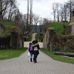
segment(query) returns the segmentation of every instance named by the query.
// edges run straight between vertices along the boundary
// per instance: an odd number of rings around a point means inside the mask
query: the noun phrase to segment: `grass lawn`
[[[20,48],[18,49],[1,49],[0,52],[0,60],[6,59],[10,59],[13,58],[18,57],[27,50],[25,49],[27,48]]]
[[[55,60],[63,62],[68,63],[74,64],[74,56],[73,58],[69,57],[62,56],[60,55],[56,55],[52,52],[49,52],[48,49],[41,49],[41,51],[42,51],[49,56]]]
[[[54,23],[50,23],[52,24],[48,26],[51,27],[55,30],[55,32],[58,34],[63,34],[64,32],[64,25],[67,25],[69,23],[65,22],[64,23],[58,22],[52,22]]]

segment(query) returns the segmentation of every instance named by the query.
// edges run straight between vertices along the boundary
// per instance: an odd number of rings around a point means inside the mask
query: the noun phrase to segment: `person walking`
[[[33,58],[34,63],[37,63],[37,59],[39,52],[39,50],[40,48],[37,40],[34,40],[32,43],[34,44],[32,45],[34,57]]]
[[[28,50],[30,54],[30,62],[32,62],[32,58],[33,52],[32,43],[29,43],[29,47]]]

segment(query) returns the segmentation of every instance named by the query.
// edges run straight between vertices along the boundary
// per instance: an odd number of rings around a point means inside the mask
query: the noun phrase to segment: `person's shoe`
[[[36,59],[35,61],[34,59],[34,63],[37,63]]]
[[[33,62],[36,63],[37,63],[37,61]]]
[[[30,62],[32,62],[32,58],[30,58]]]

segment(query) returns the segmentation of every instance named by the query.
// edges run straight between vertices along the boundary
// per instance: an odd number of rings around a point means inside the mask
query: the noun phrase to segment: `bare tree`
[[[61,21],[63,21],[64,17],[63,18],[64,12],[63,11],[63,7],[62,5],[60,12]]]
[[[11,13],[13,13],[15,7],[16,8],[17,8],[15,2],[15,0],[0,0],[0,17],[2,20],[4,16],[9,13],[8,17],[11,17]]]
[[[60,18],[59,20],[60,13],[59,15],[59,7],[60,9],[59,3],[56,3],[56,7],[57,15],[57,20],[59,23]]]
[[[63,5],[60,10],[61,14],[60,13],[61,17],[61,20],[65,21],[69,21],[70,20],[71,22],[72,10],[73,6],[74,8],[74,1],[72,0],[68,1],[67,3],[63,4]],[[70,19],[69,20],[69,18],[70,18]]]
[[[56,20],[56,10],[55,3],[53,3],[53,9],[54,21]]]
[[[6,0],[0,0],[0,19],[3,19],[3,11],[4,13],[6,9],[8,4],[8,0],[4,1]]]
[[[60,4],[59,3],[55,3],[53,4],[53,8],[54,20],[58,19],[57,20],[59,23],[60,17],[60,10],[59,12],[60,8]]]
[[[44,18],[43,23],[43,28],[44,34],[46,32],[50,22],[47,18]]]
[[[33,15],[33,24],[36,25],[38,24],[39,20],[39,16],[35,15]]]
[[[11,0],[9,6],[9,12],[8,19],[11,20],[12,15],[17,9],[15,8],[17,8],[15,4],[15,3],[16,2]]]

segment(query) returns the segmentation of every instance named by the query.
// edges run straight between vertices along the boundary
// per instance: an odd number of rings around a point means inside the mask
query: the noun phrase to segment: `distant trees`
[[[3,14],[6,10],[9,2],[6,0],[0,0],[0,19],[3,19]]]
[[[48,19],[44,18],[43,21],[43,25],[42,23],[43,27],[43,32],[45,33],[47,30],[49,26],[50,22]]]
[[[32,20],[33,18],[33,24],[36,25],[39,23],[39,16],[35,15],[34,14]]]
[[[27,0],[27,18],[26,25],[26,29],[27,31],[31,31],[32,19],[32,12],[33,0]],[[29,29],[28,30],[28,28],[29,28]]]
[[[57,22],[62,21],[71,21],[71,13],[72,9],[74,6],[74,1],[72,0],[71,0],[66,3],[65,4],[53,3],[53,11],[54,21],[59,21]]]
[[[60,4],[58,3],[54,3],[53,6],[53,10],[54,20],[55,22],[57,18],[58,23],[59,21],[60,11],[59,10],[60,8]]]
[[[16,5],[16,1],[14,0],[0,0],[0,19],[5,19],[5,18],[9,20],[12,20],[12,17],[18,13],[19,11],[19,10]]]
[[[16,4],[16,0],[0,0],[0,23],[3,23],[1,24],[5,27],[5,31],[1,33],[5,34],[5,36],[3,37],[0,36],[1,40],[0,38],[0,45],[1,43],[0,47],[2,48],[4,47],[7,48],[5,47],[10,48],[8,47],[15,48],[19,48],[23,47],[23,42],[24,44],[23,40],[24,30],[25,25],[24,27],[24,21],[23,16],[20,12]],[[1,22],[2,20],[4,22]]]
[[[15,20],[17,16],[22,22],[23,20],[22,16],[16,4],[16,0],[0,0],[0,19],[7,19],[15,22],[17,20]]]
[[[25,26],[23,25],[25,25],[23,16],[20,12],[18,8],[16,2],[17,4],[16,0],[0,0],[0,20],[5,20],[3,19],[9,20],[15,22],[18,29],[19,30],[23,31],[24,34],[24,30]]]

